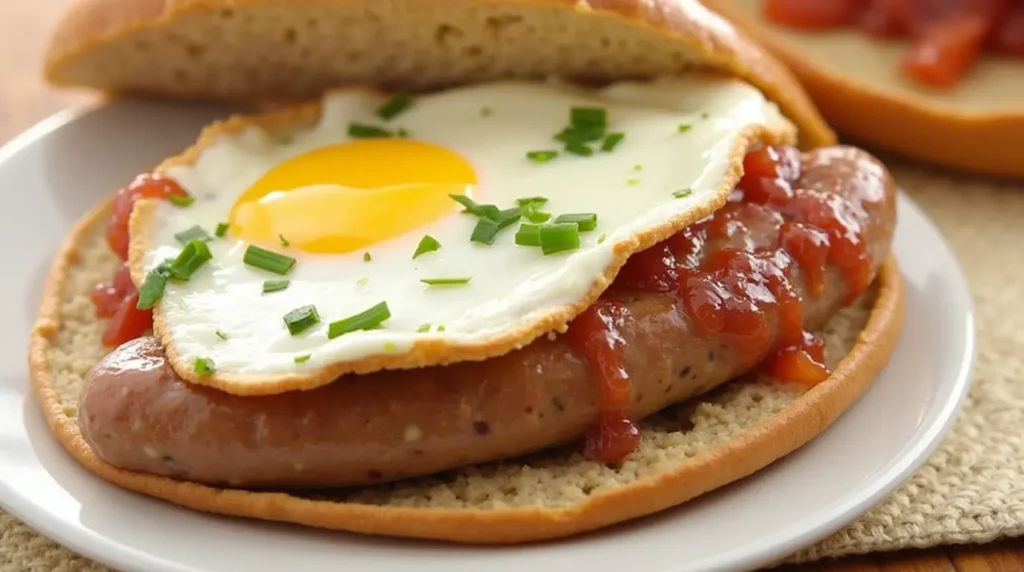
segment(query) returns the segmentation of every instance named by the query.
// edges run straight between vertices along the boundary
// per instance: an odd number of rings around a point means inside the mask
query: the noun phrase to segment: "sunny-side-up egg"
[[[316,125],[284,140],[255,127],[215,139],[192,165],[173,167],[166,172],[197,200],[185,207],[160,200],[132,223],[133,252],[138,251],[143,275],[183,251],[183,232],[198,226],[213,238],[206,243],[212,257],[185,282],[169,281],[156,309],[159,330],[182,364],[196,364],[239,387],[281,375],[302,376],[346,363],[341,371],[364,371],[385,366],[412,367],[505,351],[532,340],[568,309],[607,284],[599,279],[616,260],[615,247],[665,225],[715,201],[740,133],[753,124],[784,133],[792,127],[758,90],[737,80],[697,75],[681,79],[620,83],[589,91],[556,83],[503,82],[469,86],[408,98],[358,90],[336,92],[326,97]],[[260,257],[254,246],[274,253]]]

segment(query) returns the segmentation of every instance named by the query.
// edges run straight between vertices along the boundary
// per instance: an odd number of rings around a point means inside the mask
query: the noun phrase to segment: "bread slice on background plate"
[[[874,38],[856,28],[815,32],[797,30],[769,22],[762,15],[762,0],[702,0],[707,7],[717,12],[751,35],[788,66],[799,79],[827,120],[836,130],[859,141],[945,167],[998,176],[1024,177],[1024,59],[983,53],[976,64],[956,86],[946,90],[929,89],[908,79],[899,72],[899,63],[909,47],[907,42]]]
[[[366,487],[311,493],[261,492],[219,488],[119,469],[99,459],[83,440],[75,418],[84,375],[108,352],[101,344],[103,322],[97,319],[88,295],[95,284],[108,278],[119,263],[103,238],[109,200],[81,218],[54,261],[29,350],[34,389],[52,430],[68,451],[90,471],[119,486],[196,510],[364,533],[478,543],[510,543],[564,537],[660,511],[751,474],[806,443],[831,425],[872,383],[895,348],[903,316],[902,288],[895,259],[884,263],[874,285],[857,302],[833,317],[825,331],[827,361],[834,374],[809,391],[766,379],[731,385],[643,420],[644,440],[626,462],[610,466],[585,459],[575,448],[560,448],[522,458],[462,468],[440,475]],[[551,76],[590,81],[654,77],[701,68],[722,70],[760,88],[798,126],[805,147],[832,143],[834,137],[791,75],[771,57],[697,2],[481,1],[194,1],[84,0],[74,5],[55,37],[47,73],[57,84],[85,85],[111,91],[229,99],[261,97],[310,97],[336,85],[362,83],[391,87],[427,89],[507,77],[541,78]],[[310,122],[310,106],[258,118],[234,118],[208,134],[255,124],[276,132],[301,129]]]

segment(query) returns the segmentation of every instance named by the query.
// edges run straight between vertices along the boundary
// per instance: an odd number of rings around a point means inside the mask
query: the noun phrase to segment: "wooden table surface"
[[[46,86],[40,78],[41,54],[53,23],[60,13],[72,0],[0,0],[0,108],[0,143],[6,141],[45,117],[59,110],[91,101],[92,96],[84,93],[59,92]],[[1024,539],[990,546],[946,548],[852,558],[834,562],[782,568],[787,572],[807,571],[820,572],[1009,572],[1024,571]],[[1,561],[0,568],[7,568]]]

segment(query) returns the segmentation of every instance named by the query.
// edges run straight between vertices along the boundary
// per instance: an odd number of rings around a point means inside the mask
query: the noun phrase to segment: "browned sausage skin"
[[[260,397],[241,397],[184,383],[166,361],[160,343],[148,336],[121,345],[91,370],[83,389],[78,418],[84,439],[101,459],[123,468],[211,484],[250,487],[340,487],[428,474],[459,466],[515,456],[578,439],[588,430],[601,410],[601,393],[586,359],[564,338],[543,339],[510,354],[481,362],[345,377],[315,390]],[[696,329],[678,295],[613,287],[601,298],[620,301],[632,317],[620,330],[624,343],[623,364],[632,385],[627,413],[639,418],[713,388],[751,369],[749,356],[743,357],[730,338]],[[896,219],[894,184],[883,166],[865,152],[847,147],[831,147],[804,154],[801,174],[794,184],[837,202],[837,212],[860,228],[873,275],[888,255]],[[731,208],[734,223],[722,237],[708,240],[696,255],[703,259],[725,248],[777,249],[783,216],[778,209],[757,204]],[[818,329],[848,298],[850,272],[831,262],[826,265],[820,294],[808,295],[806,271],[795,266],[790,280],[803,301],[803,321],[806,328]],[[778,311],[763,311],[770,336],[778,336]]]

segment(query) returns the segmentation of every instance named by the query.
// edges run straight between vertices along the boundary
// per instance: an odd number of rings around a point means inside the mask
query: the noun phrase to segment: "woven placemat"
[[[976,305],[978,336],[978,350],[973,386],[954,429],[924,467],[888,499],[842,531],[791,559],[798,562],[853,554],[940,545],[987,542],[1003,537],[1024,535],[1024,409],[1024,289],[1024,258],[1016,249],[1024,245],[1024,185],[998,183],[926,170],[887,159],[899,184],[927,211],[952,244],[968,277]],[[38,535],[10,515],[0,512],[0,571],[96,571],[107,570]]]

